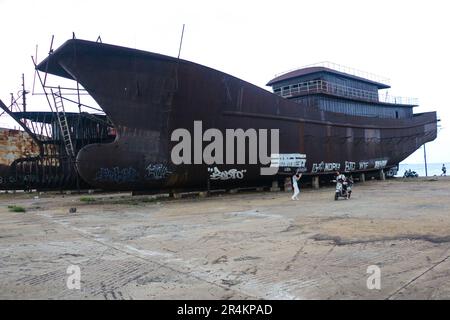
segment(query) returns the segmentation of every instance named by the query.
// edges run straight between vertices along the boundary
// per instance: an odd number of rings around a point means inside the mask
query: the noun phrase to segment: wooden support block
[[[320,188],[319,177],[320,176],[313,176],[312,179],[312,186],[314,189],[318,189]]]
[[[270,189],[271,192],[276,192],[280,191],[280,188],[278,184],[278,181],[273,181],[272,183],[272,187]]]

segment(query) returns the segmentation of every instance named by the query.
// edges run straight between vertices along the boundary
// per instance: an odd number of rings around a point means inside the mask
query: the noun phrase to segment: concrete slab
[[[0,194],[0,299],[266,299],[450,299],[450,179],[370,181],[355,185],[351,200],[334,201],[334,187],[330,186],[318,190],[302,189],[299,201],[292,201],[286,192],[258,192],[214,195],[206,198],[156,199],[146,196],[132,196],[128,194],[96,194],[88,203],[79,195],[63,195],[47,193],[34,200],[33,194]],[[67,268],[72,265],[79,266],[81,271],[81,290],[67,288]],[[381,269],[380,290],[367,288],[367,267],[377,265]],[[9,212],[8,205],[23,206],[26,213]],[[77,208],[77,214],[67,213],[72,206]]]

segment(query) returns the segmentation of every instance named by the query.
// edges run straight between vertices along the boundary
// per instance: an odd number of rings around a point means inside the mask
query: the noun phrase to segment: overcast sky
[[[225,72],[267,89],[265,85],[275,74],[297,67],[321,61],[330,61],[384,76],[392,80],[389,94],[419,98],[420,106],[415,112],[436,110],[441,121],[437,140],[427,145],[428,162],[450,162],[450,108],[448,104],[450,64],[449,32],[450,28],[450,5],[446,0],[410,1],[379,0],[375,1],[335,1],[329,0],[309,1],[171,1],[164,0],[152,1],[38,0],[0,0],[0,58],[0,99],[8,104],[11,93],[20,90],[21,73],[25,73],[27,89],[31,90],[34,70],[31,60],[37,44],[39,48],[38,59],[42,60],[47,55],[52,35],[55,35],[55,48],[71,37],[74,31],[77,38],[94,40],[100,35],[103,42],[146,50],[173,56],[177,56],[182,24],[186,24],[181,57]],[[40,110],[48,108],[42,97],[29,96],[29,109]],[[423,162],[422,149],[407,159],[408,164]],[[0,126],[7,124],[6,118],[1,116]]]

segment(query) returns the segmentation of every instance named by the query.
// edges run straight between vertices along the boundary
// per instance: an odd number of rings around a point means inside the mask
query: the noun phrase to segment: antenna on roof
[[[101,39],[100,35],[99,35],[96,41],[97,42],[102,43],[102,39]]]
[[[76,33],[72,32],[73,39],[76,39],[75,34]]]
[[[184,32],[185,24],[183,24],[181,38],[180,42],[178,56],[178,60],[180,57],[181,49],[183,40]]]

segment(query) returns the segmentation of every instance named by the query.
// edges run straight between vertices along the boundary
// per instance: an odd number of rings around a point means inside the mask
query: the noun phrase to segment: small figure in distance
[[[442,172],[441,176],[446,176],[446,168],[444,163],[441,170],[442,170]]]
[[[292,197],[290,198],[293,200],[299,200],[298,196],[300,192],[298,184],[298,182],[300,179],[302,175],[302,173],[297,172],[292,178],[292,184],[294,191],[294,193]]]

